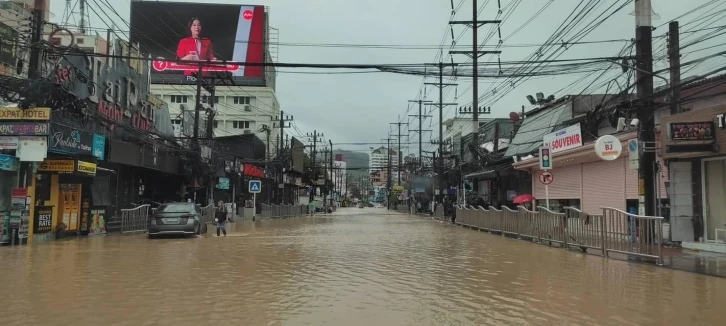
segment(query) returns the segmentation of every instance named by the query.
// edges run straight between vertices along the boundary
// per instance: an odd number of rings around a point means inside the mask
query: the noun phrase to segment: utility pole
[[[640,130],[638,134],[639,140],[643,148],[639,161],[639,215],[654,216],[656,204],[654,169],[656,161],[655,154],[655,129],[653,101],[653,82],[652,27],[651,18],[652,9],[650,0],[635,0],[636,32],[636,75],[637,83],[636,88],[638,104],[637,115],[639,122]]]
[[[397,184],[401,184],[401,165],[402,161],[401,148],[401,137],[403,136],[401,133],[401,126],[404,125],[408,125],[408,123],[398,122],[394,123],[390,123],[393,125],[397,125],[398,127],[398,132],[396,136],[398,137],[398,145],[397,152],[396,152],[398,160],[397,165]],[[399,122],[400,120],[400,115],[399,117]]]
[[[443,91],[444,87],[451,86],[458,86],[454,83],[443,83],[443,69],[445,65],[453,67],[458,64],[453,63],[449,64],[445,64],[442,62],[438,62],[439,72],[439,83],[425,83],[425,85],[430,85],[438,87],[439,91],[439,101],[438,105],[439,111],[439,135],[438,144],[439,160],[442,160],[444,154],[443,153],[443,110],[444,106],[454,105],[454,106],[459,104],[455,103],[443,103]],[[439,179],[438,177],[440,193],[443,197],[444,193],[445,182],[444,180],[443,171],[439,171]],[[434,163],[434,174],[438,173],[436,167],[443,165]]]
[[[391,138],[389,134],[389,137],[383,140],[387,142],[387,171],[386,190],[387,188],[386,195],[387,209],[391,210],[390,209],[390,197],[392,193],[392,177],[391,172],[392,174],[391,165],[391,152],[390,143],[392,139]]]
[[[671,95],[669,101],[671,115],[680,113],[680,109],[681,89],[679,85],[681,84],[680,56],[679,21],[673,21],[669,23],[668,42],[668,51],[670,66],[670,75]]]
[[[312,154],[310,158],[310,164],[313,164],[310,168],[311,177],[313,184],[313,188],[310,194],[310,201],[315,200],[315,189],[318,188],[314,185],[318,182],[316,170],[317,160],[317,153],[316,153],[318,142],[318,137],[322,137],[325,136],[321,133],[319,134],[317,130],[313,130],[313,133],[308,133],[308,137],[313,137],[313,150]]]
[[[472,21],[450,21],[449,24],[461,25],[465,25],[472,29],[472,35],[473,42],[471,51],[450,51],[449,54],[464,54],[468,56],[472,59],[473,66],[472,73],[472,83],[473,87],[472,96],[472,107],[474,108],[471,112],[473,116],[472,127],[472,131],[474,143],[478,146],[479,132],[479,112],[478,75],[479,74],[478,65],[478,59],[482,56],[488,54],[501,54],[501,51],[479,51],[478,32],[478,28],[488,24],[500,24],[502,20],[478,20],[478,0],[473,0],[472,17]],[[501,44],[501,30],[498,25],[498,32]],[[475,181],[473,190],[478,191],[478,186]],[[499,10],[501,10],[501,2],[499,2]]]
[[[422,135],[423,131],[432,131],[430,130],[423,130],[422,125],[424,118],[431,117],[430,115],[424,115],[422,109],[424,103],[430,103],[433,101],[423,100],[409,100],[410,103],[418,103],[418,115],[409,115],[409,116],[418,118],[419,126],[417,131],[419,136],[419,140],[418,157],[421,158],[422,156]]]
[[[501,54],[501,51],[479,51],[478,32],[478,28],[487,24],[500,24],[502,20],[478,20],[478,0],[473,0],[472,19],[471,21],[450,21],[449,24],[460,25],[466,25],[472,29],[473,37],[472,51],[450,51],[449,54],[467,54],[472,60],[473,66],[472,75],[473,79],[472,105],[475,109],[479,107],[478,80],[478,60],[482,55],[491,54]],[[478,111],[475,110],[473,114],[473,136],[475,141],[478,141]],[[500,42],[501,44],[501,31],[498,27]],[[501,10],[501,2],[499,2],[499,10]]]
[[[330,151],[329,163],[330,169],[329,168],[331,179],[332,179],[333,175],[333,171],[334,165],[333,167],[334,157],[333,145],[332,140],[329,139]],[[331,199],[331,210],[332,208],[332,197]],[[330,182],[335,182],[335,180],[330,180],[332,181]],[[332,186],[331,189],[334,189]]]
[[[292,121],[294,117],[290,116],[285,117],[284,113],[281,109],[280,113],[279,124],[280,134],[278,138],[278,161],[280,161],[279,170],[277,171],[279,184],[277,188],[281,190],[280,204],[285,204],[285,195],[284,172],[284,166],[281,164],[284,150],[284,136],[285,138],[284,130],[286,126],[286,122]]]

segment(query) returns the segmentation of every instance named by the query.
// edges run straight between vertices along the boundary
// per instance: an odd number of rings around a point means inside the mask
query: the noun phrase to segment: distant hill
[[[348,169],[354,168],[358,168],[367,169],[369,166],[369,154],[362,152],[352,151],[341,149],[334,150],[334,154],[340,154],[342,155]],[[369,175],[367,170],[348,170],[348,174],[355,178]]]

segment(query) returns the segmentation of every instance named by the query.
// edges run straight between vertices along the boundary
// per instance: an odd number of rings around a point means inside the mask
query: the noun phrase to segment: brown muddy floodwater
[[[726,279],[711,277],[577,253],[505,238],[373,208],[340,210],[335,216],[237,223],[229,236],[149,240],[142,236],[111,236],[79,239],[18,248],[0,248],[0,325],[339,325],[343,326],[424,325],[723,325],[726,315]]]

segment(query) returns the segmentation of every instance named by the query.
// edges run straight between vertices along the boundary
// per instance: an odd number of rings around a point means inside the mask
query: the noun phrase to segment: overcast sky
[[[451,44],[451,37],[448,23],[451,13],[451,0],[305,0],[252,0],[248,1],[193,1],[215,3],[258,4],[270,7],[271,26],[279,29],[279,61],[289,63],[364,63],[373,64],[426,63],[434,61],[443,37],[446,55]],[[295,115],[296,129],[304,133],[316,130],[323,133],[335,143],[360,142],[377,142],[387,137],[391,122],[397,122],[399,115],[406,121],[418,123],[407,115],[419,112],[407,101],[419,98],[423,78],[415,76],[386,73],[332,74],[327,70],[281,68],[277,81],[277,96],[284,112]],[[503,12],[498,18],[497,0],[479,0],[480,6],[487,3],[479,19],[503,19],[501,57],[503,62],[524,60],[549,38],[580,1],[576,0],[501,0]],[[528,103],[524,96],[538,92],[559,97],[568,94],[577,94],[586,89],[590,92],[603,92],[608,81],[618,77],[620,85],[628,84],[617,66],[600,78],[600,72],[585,74],[536,77],[514,84],[498,84],[504,79],[480,78],[480,96],[486,96],[481,105],[492,106],[492,117],[505,117]],[[634,37],[635,18],[631,15],[635,6],[632,2],[579,41],[623,40],[604,43],[593,43],[569,46],[558,59],[614,56],[625,47],[629,51],[629,40]],[[708,5],[697,12],[679,19],[683,30],[697,30],[726,24],[725,1],[697,0],[653,0],[653,8],[660,18],[653,21],[655,36],[667,33],[667,22],[701,5]],[[445,101],[468,105],[472,100],[471,79],[459,78],[457,87],[448,89]],[[625,0],[604,0],[576,27],[556,41],[569,40],[614,3],[623,4]],[[377,49],[354,47],[291,46],[289,43],[394,45]],[[454,20],[472,20],[472,0],[464,0]],[[465,32],[457,44],[460,48],[472,44],[471,33],[463,26],[454,26],[454,35]],[[723,58],[699,65],[685,75],[704,73],[723,63]],[[726,36],[720,36],[683,50],[690,51],[725,43]],[[52,0],[51,9],[55,21],[61,20],[66,1]],[[128,19],[130,0],[111,0],[119,14]],[[725,46],[687,54],[682,61],[691,60],[724,50]],[[681,45],[714,31],[704,30],[682,35]],[[436,112],[434,119],[424,121],[424,129],[437,129],[438,117]],[[438,90],[431,88],[426,90],[425,100],[438,100]],[[654,42],[654,52],[663,53],[665,44],[663,37]],[[91,27],[107,28],[97,16],[91,15]],[[491,27],[486,26],[479,28],[480,42],[485,39]],[[499,42],[499,36],[495,33],[487,44],[490,50]],[[655,69],[667,68],[667,59],[655,63]],[[88,5],[99,11],[99,0],[88,0]],[[445,118],[453,116],[456,110],[452,107],[445,110]],[[424,141],[436,138],[438,134],[424,133]],[[349,146],[342,147],[367,151],[369,146]],[[496,62],[496,56],[484,56],[483,62]],[[462,55],[454,55],[455,62],[464,62],[467,58]],[[526,26],[521,27],[540,10],[540,14]],[[567,85],[586,77],[567,90]],[[411,133],[411,141],[419,139],[416,133]],[[126,26],[117,19],[115,26]],[[457,5],[463,0],[452,0]],[[611,91],[618,91],[613,85]]]

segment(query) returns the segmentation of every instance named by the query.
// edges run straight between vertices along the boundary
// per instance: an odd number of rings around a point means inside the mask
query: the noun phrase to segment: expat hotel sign
[[[46,121],[50,120],[50,108],[32,108],[28,109],[14,108],[0,108],[0,120],[29,120]]]
[[[576,124],[546,135],[543,138],[543,144],[548,145],[552,153],[556,153],[562,151],[579,147],[583,145],[580,124]]]

